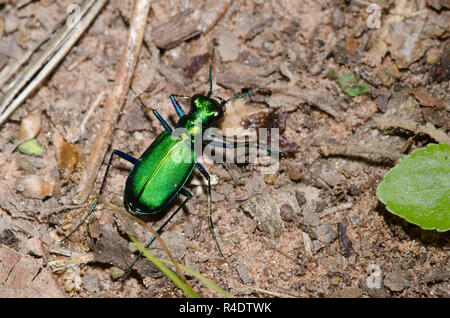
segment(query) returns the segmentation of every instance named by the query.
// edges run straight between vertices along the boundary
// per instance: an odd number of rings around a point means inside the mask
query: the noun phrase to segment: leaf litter
[[[243,278],[261,290],[287,290],[302,297],[347,296],[354,297],[448,297],[448,234],[428,233],[386,214],[375,198],[375,190],[385,172],[403,155],[430,142],[448,141],[448,36],[448,11],[442,9],[442,1],[385,1],[382,5],[380,29],[367,27],[366,5],[362,1],[344,2],[306,1],[302,4],[252,1],[232,4],[224,0],[215,4],[193,1],[187,9],[181,1],[153,2],[146,34],[161,34],[151,52],[144,49],[141,57],[143,64],[152,66],[134,86],[146,108],[131,93],[113,138],[112,149],[119,149],[138,157],[161,130],[146,107],[154,107],[173,124],[177,121],[167,96],[173,93],[190,94],[208,91],[208,62],[213,38],[221,39],[214,64],[214,95],[226,98],[263,84],[275,76],[284,78],[245,100],[235,100],[227,113],[230,125],[242,126],[279,127],[286,149],[298,148],[295,155],[282,158],[275,172],[260,164],[207,164],[208,170],[220,180],[212,189],[218,192],[213,213],[217,234],[227,257],[225,261],[217,257],[209,231],[204,198],[201,184],[189,186],[195,196],[167,229],[165,234],[175,255],[238,296],[257,296],[255,289],[234,288]],[[27,238],[43,234],[43,246],[49,251],[86,212],[86,207],[75,207],[60,213],[43,212],[71,206],[85,161],[102,119],[103,107],[90,108],[100,92],[107,91],[115,75],[118,56],[126,37],[130,3],[112,1],[44,85],[0,128],[0,147],[13,147],[12,140],[19,130],[18,120],[25,114],[40,110],[41,127],[36,139],[43,149],[41,156],[35,157],[16,152],[0,158],[2,229],[2,252],[9,245],[8,255],[23,255],[34,264],[26,275],[38,275],[36,290],[43,291],[57,280],[69,297],[126,296],[179,297],[183,295],[142,260],[121,288],[110,276],[115,267],[124,268],[132,258],[126,234],[134,231],[149,236],[113,217],[106,221],[99,210],[64,248],[79,255],[90,255],[83,262],[50,275],[43,256],[33,254],[33,244],[26,247]],[[21,32],[33,16],[25,12],[43,12],[44,2],[31,2],[24,7],[6,6],[2,13],[6,21],[0,52],[11,63],[24,54],[24,47],[42,38],[43,27],[37,24],[25,38]],[[47,180],[56,180],[52,196],[43,200],[26,198],[13,191],[15,182],[31,172]],[[105,194],[107,199],[119,205],[129,165],[121,162],[113,163]],[[371,89],[371,93],[353,97],[343,94],[338,84],[327,76],[330,70],[354,75],[363,86]],[[388,278],[378,293],[367,287],[367,266],[376,263]],[[39,19],[52,26],[61,14],[55,2],[49,2]],[[69,157],[53,137],[53,125],[69,146]],[[178,14],[190,25],[184,30],[179,29]],[[97,191],[105,168],[103,164],[93,191]],[[17,295],[14,286],[4,282],[10,296]],[[214,296],[200,285],[193,284],[203,295]],[[269,242],[283,253],[274,253],[265,240]],[[52,288],[52,296],[62,296]],[[173,30],[164,27],[169,22]]]

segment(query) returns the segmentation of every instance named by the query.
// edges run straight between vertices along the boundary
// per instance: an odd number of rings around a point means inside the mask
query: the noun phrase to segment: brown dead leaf
[[[192,38],[201,33],[200,13],[191,9],[188,9],[172,17],[167,21],[160,24],[152,28],[151,33],[151,38],[154,40],[155,44],[158,48],[167,49],[173,48],[182,42]]]
[[[440,57],[438,62],[434,64],[431,70],[431,75],[434,80],[439,83],[447,81],[450,79],[450,43],[448,40],[447,43],[444,47],[442,55]]]
[[[444,109],[422,108],[422,115],[425,121],[433,124],[441,128],[446,131],[450,130],[450,115],[448,111]]]
[[[185,72],[187,78],[193,78],[196,73],[207,63],[210,61],[211,57],[212,56],[208,53],[205,54],[197,55],[191,58],[190,61],[189,65],[186,67]]]
[[[30,198],[38,199],[42,200],[52,195],[54,187],[54,184],[46,181],[41,177],[36,175],[28,175],[18,179],[16,182],[16,191],[21,193],[24,196]]]
[[[287,112],[269,111],[271,112],[259,112],[251,115],[242,119],[242,124],[246,129],[251,128],[268,128],[266,129],[275,128],[279,128],[279,137],[280,149],[284,151],[291,152],[297,149],[295,144],[287,139],[283,135],[286,129],[286,124]],[[267,137],[270,141],[270,131]]]
[[[249,213],[255,220],[260,231],[275,237],[279,236],[283,226],[283,222],[281,218],[280,210],[284,203],[291,206],[296,214],[300,214],[300,210],[296,196],[296,192],[304,192],[307,202],[313,203],[318,200],[320,191],[314,187],[297,184],[293,185],[290,184],[282,187],[274,191],[264,191],[263,193],[256,195],[252,195],[249,199],[242,203],[241,207],[244,211]]]
[[[267,102],[269,106],[274,108],[283,107],[283,110],[289,112],[296,109],[301,103],[306,103],[319,109],[334,117],[336,120],[340,121],[344,120],[344,116],[339,112],[344,106],[345,101],[328,91],[315,89],[316,90],[304,89],[295,86],[291,87],[287,87],[274,83],[271,88],[274,93],[268,98]]]
[[[350,37],[347,37],[346,40],[346,49],[351,55],[355,55],[356,54],[359,43],[359,41]]]
[[[348,237],[346,233],[348,223],[345,219],[343,222],[338,223],[338,228],[337,226],[338,232],[338,237],[342,255],[343,255],[347,258],[356,253],[356,252],[353,247],[353,245],[351,241]]]
[[[426,0],[427,4],[437,10],[441,10],[444,7],[448,9],[450,9],[450,1],[448,0]]]
[[[94,262],[117,266],[123,269],[127,269],[134,259],[134,257],[129,248],[128,242],[110,225],[94,222],[89,229],[90,234],[95,238],[91,241],[90,246],[94,254]],[[144,277],[150,275],[154,276],[159,274],[157,269],[150,263],[144,260],[141,260],[133,267],[138,273]]]
[[[414,95],[416,99],[417,99],[421,106],[429,107],[444,108],[445,106],[443,102],[439,99],[432,96],[425,87],[419,87],[411,89],[408,92]]]
[[[18,145],[28,140],[35,138],[38,134],[40,130],[41,125],[40,116],[38,112],[33,112],[23,117],[21,123],[15,144]]]
[[[75,168],[78,162],[78,153],[74,145],[66,142],[60,133],[55,129],[52,135],[53,137],[53,143],[55,147],[56,157],[58,165],[59,170],[64,179],[68,178]]]
[[[42,261],[26,255],[21,254],[10,248],[0,244],[0,258],[1,262],[0,271],[0,297],[19,297],[23,298],[50,297],[65,297],[64,293],[60,287],[52,277],[50,271],[46,268],[42,268]]]
[[[389,14],[383,18],[383,25],[381,29],[377,31],[376,41],[367,55],[364,60],[368,65],[374,66],[378,66],[384,57],[389,51],[399,68],[405,68],[422,57],[427,49],[431,46],[433,38],[441,35],[448,27],[448,23],[443,15],[438,15],[430,10],[426,9],[422,10],[418,10],[415,2],[404,0],[395,0],[395,7],[389,10]]]

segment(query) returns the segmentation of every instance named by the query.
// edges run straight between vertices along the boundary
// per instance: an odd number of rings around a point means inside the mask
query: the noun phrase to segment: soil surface
[[[223,257],[219,253],[209,227],[206,180],[196,169],[185,188],[194,195],[170,222],[161,236],[175,259],[202,274],[237,297],[450,297],[449,232],[426,231],[388,212],[375,194],[378,183],[400,157],[449,135],[450,2],[443,0],[386,0],[371,4],[367,1],[322,0],[242,1],[169,0],[152,2],[145,38],[130,90],[114,131],[109,149],[86,202],[76,201],[79,183],[103,117],[106,100],[111,92],[120,56],[127,37],[133,1],[109,1],[54,71],[0,128],[0,297],[184,297],[184,293],[142,258],[124,280],[117,280],[134,258],[128,233],[145,242],[152,235],[133,220],[114,215],[104,204],[98,204],[90,218],[66,241],[60,242],[82,219],[96,198],[113,148],[138,158],[164,129],[151,111],[155,109],[174,127],[178,117],[168,95],[206,94],[209,89],[209,67],[215,45],[212,73],[214,96],[227,99],[281,78],[251,95],[228,102],[223,120],[215,125],[223,131],[233,128],[238,138],[254,134],[256,128],[279,128],[279,148],[289,154],[238,163],[214,162],[215,153],[199,158],[212,178],[212,217]],[[0,1],[0,75],[14,65],[64,17],[74,1],[5,1]],[[103,197],[118,208],[123,208],[123,188],[132,164],[117,158],[112,162]],[[15,147],[21,131],[32,134],[43,151],[37,155],[25,154]],[[145,220],[156,230],[184,200],[181,196],[163,211]],[[336,79],[345,74],[354,74],[361,90],[352,97]],[[205,297],[221,297],[190,275],[186,276],[193,289]],[[163,258],[169,258],[157,241],[148,250]],[[185,110],[190,107],[187,99],[178,99]],[[9,88],[5,83],[2,94]]]

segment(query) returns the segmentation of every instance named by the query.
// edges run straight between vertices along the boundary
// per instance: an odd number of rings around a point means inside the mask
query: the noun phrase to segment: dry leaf
[[[65,297],[64,293],[52,277],[48,269],[42,267],[41,260],[25,255],[21,254],[10,248],[0,245],[0,257],[1,261],[0,272],[0,297],[14,297],[25,298],[48,297]]]
[[[59,170],[64,179],[68,178],[75,168],[78,162],[78,153],[74,145],[67,143],[59,132],[55,130],[52,135],[53,139],[53,143],[55,147],[56,157],[58,165]]]
[[[40,117],[38,112],[32,112],[22,118],[21,124],[19,130],[15,144],[17,146],[26,141],[32,139],[36,137],[40,130],[41,123],[40,122]]]
[[[34,175],[29,175],[18,179],[16,183],[16,190],[26,197],[37,199],[41,199],[42,200],[52,194],[55,185],[46,181],[42,178],[38,176]]]
[[[424,106],[431,107],[443,108],[444,106],[443,102],[439,99],[432,96],[425,87],[418,87],[410,90],[409,89],[409,93],[413,94],[418,101],[419,101],[420,105]]]

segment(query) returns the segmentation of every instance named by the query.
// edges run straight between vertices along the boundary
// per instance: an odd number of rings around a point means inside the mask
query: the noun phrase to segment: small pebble
[[[39,238],[37,237],[33,237],[28,240],[27,240],[25,249],[27,250],[27,254],[28,254],[40,257],[42,256],[41,242]]]
[[[305,204],[307,200],[306,201],[305,195],[304,193],[300,191],[296,191],[295,194],[295,196],[297,200],[298,206],[301,207]]]
[[[333,187],[344,183],[346,180],[345,176],[340,173],[336,171],[327,169],[325,167],[320,173],[319,177],[329,185]]]
[[[428,54],[427,54],[426,58],[426,62],[429,64],[435,64],[438,60],[439,58],[437,54],[433,52],[432,52]]]
[[[354,185],[349,189],[349,195],[354,196],[360,195],[361,193],[360,188],[359,190],[358,186]]]
[[[240,45],[239,39],[233,32],[228,30],[224,30],[219,34],[218,43],[218,49],[219,53],[222,58],[222,61],[226,62],[229,61],[233,61],[237,59],[239,55],[239,43]]]
[[[266,184],[271,185],[273,185],[277,179],[277,176],[274,174],[265,174],[264,176],[264,180]]]
[[[118,279],[125,274],[125,271],[118,267],[116,266],[114,266],[110,268],[110,276],[113,280],[117,280]]]
[[[5,20],[4,31],[4,33],[7,34],[11,33],[15,31],[19,28],[19,19],[16,15],[12,14],[8,14]]]
[[[304,222],[306,225],[315,226],[321,225],[320,224],[321,222],[319,217],[316,212],[316,204],[312,203],[313,204],[309,204],[302,209],[303,219],[304,217]]]
[[[302,177],[302,173],[297,167],[290,165],[289,164],[288,170],[289,174],[289,178],[293,181],[296,182],[300,181]]]
[[[407,275],[405,271],[403,271],[396,269],[386,274],[383,280],[383,284],[390,290],[395,292],[399,292],[411,286],[411,284],[407,278]]]
[[[356,253],[354,249],[353,248],[351,240],[347,237],[346,233],[347,225],[345,221],[338,223],[338,227],[337,225],[338,231],[338,236],[342,255],[343,255],[347,258]]]
[[[10,229],[4,229],[0,234],[0,244],[2,244],[6,245],[10,247],[14,247],[18,241],[17,237],[14,234]]]
[[[345,17],[343,12],[339,8],[335,8],[332,12],[331,15],[331,19],[330,17],[332,28],[336,30],[337,30],[341,28],[345,25]]]
[[[18,158],[16,161],[16,163],[19,169],[23,170],[25,174],[33,174],[36,172],[36,168],[33,165],[28,159],[24,158]]]
[[[323,243],[325,244],[329,244],[333,242],[338,237],[338,233],[334,230],[332,226],[328,224],[324,224],[319,226],[316,232],[319,240]]]
[[[293,208],[287,202],[280,207],[280,213],[281,219],[287,222],[292,222],[295,216],[295,214]]]
[[[243,284],[247,284],[251,282],[251,279],[247,269],[245,265],[241,264],[238,264],[236,267],[236,269],[243,283]]]
[[[331,280],[331,284],[335,286],[339,284],[341,282],[341,278],[337,276],[334,276]]]
[[[387,109],[387,107],[389,100],[389,96],[381,95],[377,97],[377,108],[381,111],[379,112],[385,113]]]
[[[83,277],[83,283],[85,288],[90,292],[97,292],[99,289],[99,279],[97,275],[88,275]]]

